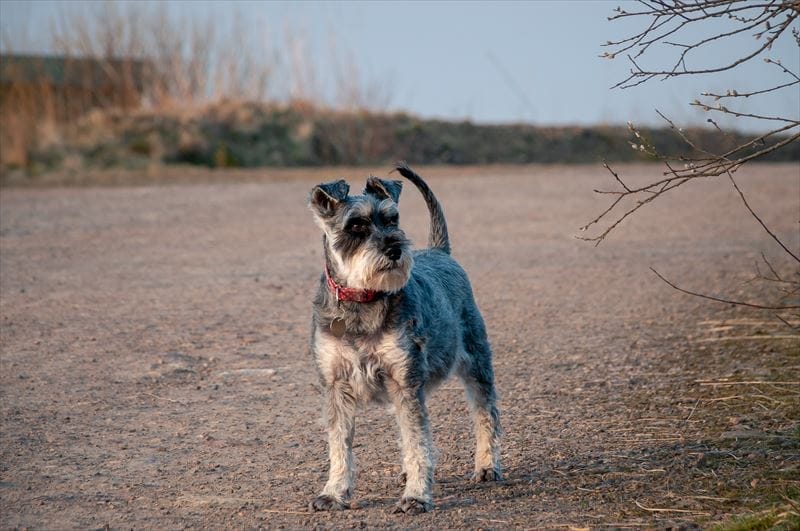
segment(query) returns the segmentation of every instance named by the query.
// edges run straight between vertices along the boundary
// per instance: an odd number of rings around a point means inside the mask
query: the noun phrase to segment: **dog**
[[[398,203],[403,181],[368,177],[362,195],[349,195],[349,186],[343,179],[314,186],[307,203],[323,233],[324,268],[313,304],[311,348],[325,396],[324,405],[329,451],[329,478],[321,493],[308,504],[311,511],[347,509],[353,494],[354,472],[352,449],[357,405],[375,401],[393,404],[399,427],[405,489],[393,512],[411,514],[425,513],[433,508],[432,491],[434,460],[426,400],[432,389],[453,373],[463,381],[473,418],[477,442],[473,481],[497,481],[501,479],[499,440],[501,432],[492,365],[492,353],[483,319],[475,302],[467,274],[450,255],[449,235],[442,207],[424,180],[403,162],[394,169],[416,186],[425,200],[431,218],[428,249],[414,250],[399,225]]]

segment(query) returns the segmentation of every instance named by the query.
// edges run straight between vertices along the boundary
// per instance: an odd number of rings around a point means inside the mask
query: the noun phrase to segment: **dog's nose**
[[[393,261],[397,260],[401,257],[402,253],[402,248],[395,246],[387,248],[384,253],[386,257]]]

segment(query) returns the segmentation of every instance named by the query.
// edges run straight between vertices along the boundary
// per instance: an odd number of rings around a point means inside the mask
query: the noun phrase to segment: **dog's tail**
[[[396,166],[396,170],[404,177],[413,183],[420,191],[427,205],[431,218],[431,223],[428,244],[430,248],[441,250],[450,255],[450,245],[447,226],[443,210],[439,202],[431,190],[422,178],[416,173],[404,162],[399,162]]]

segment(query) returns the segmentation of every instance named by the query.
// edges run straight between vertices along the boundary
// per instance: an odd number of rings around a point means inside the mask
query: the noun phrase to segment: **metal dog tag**
[[[340,318],[336,318],[331,321],[329,328],[331,332],[335,337],[340,338],[345,334],[346,330],[346,324],[344,320]]]

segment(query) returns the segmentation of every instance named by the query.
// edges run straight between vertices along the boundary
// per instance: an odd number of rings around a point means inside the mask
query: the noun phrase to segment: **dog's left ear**
[[[400,194],[402,190],[402,182],[398,180],[386,180],[371,176],[367,180],[364,193],[373,195],[380,198],[390,199],[396,203],[398,203]]]

